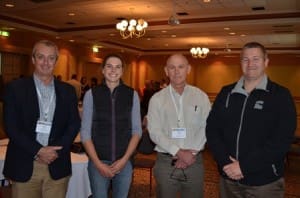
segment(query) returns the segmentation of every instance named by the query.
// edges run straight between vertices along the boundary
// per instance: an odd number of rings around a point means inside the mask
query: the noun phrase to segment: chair
[[[149,169],[150,174],[149,175],[149,181],[150,185],[149,192],[149,197],[151,197],[152,187],[152,170],[154,166],[156,158],[156,152],[154,151],[155,145],[152,141],[150,137],[149,133],[146,126],[147,124],[147,119],[148,118],[144,117],[143,124],[143,131],[141,139],[137,147],[136,153],[134,157],[134,168],[147,169]]]
[[[149,186],[150,184],[149,191],[149,197],[151,197],[152,187],[152,170],[154,166],[156,158],[156,153],[148,154],[144,154],[137,152],[134,157],[134,168],[147,169],[149,169]],[[134,178],[133,176],[133,180],[134,182]]]

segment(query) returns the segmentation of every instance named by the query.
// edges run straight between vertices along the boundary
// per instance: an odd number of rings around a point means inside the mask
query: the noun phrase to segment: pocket
[[[189,105],[185,108],[187,108],[187,112],[189,112],[185,115],[187,115],[187,119],[186,117],[185,121],[188,127],[189,126],[195,126],[199,125],[199,123],[201,120],[201,109],[200,105]]]

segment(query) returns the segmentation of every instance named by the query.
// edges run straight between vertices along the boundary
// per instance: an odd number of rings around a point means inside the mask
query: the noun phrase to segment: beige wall
[[[192,70],[188,77],[188,82],[199,87],[208,93],[214,94],[218,92],[223,85],[231,83],[238,80],[241,75],[239,60],[239,56],[233,57],[216,56],[212,55],[204,59],[194,59],[189,56],[187,56],[192,67]],[[270,55],[270,64],[267,69],[267,73],[271,80],[275,81],[289,88],[293,96],[300,97],[300,58],[295,55]],[[159,56],[146,56],[140,57],[137,67],[137,74],[139,74],[139,81],[136,88],[143,86],[143,82],[148,79],[153,80],[162,80],[160,79],[166,76],[163,70],[167,56],[163,55]]]
[[[92,53],[91,46],[86,46],[75,43],[71,43],[56,39],[50,36],[46,36],[42,34],[32,33],[28,35],[21,34],[15,32],[8,38],[0,38],[0,51],[11,52],[30,55],[33,45],[37,40],[44,39],[49,39],[54,41],[60,47],[60,56],[55,71],[56,75],[61,74],[64,80],[68,80],[73,73],[77,73],[79,78],[86,75],[89,78],[96,75],[100,80],[102,77],[100,65],[104,56],[108,53],[112,52],[105,48],[101,49],[99,53]],[[239,54],[234,57],[229,56],[225,57],[221,55],[217,56],[210,53],[206,59],[195,59],[188,55],[187,56],[192,67],[192,71],[188,77],[188,82],[201,88],[205,91],[211,94],[217,93],[223,85],[236,81],[240,77],[241,73],[239,63]],[[123,77],[125,82],[136,89],[142,88],[146,79],[159,81],[165,77],[164,66],[168,55],[157,55],[137,56],[131,53],[121,53],[127,63]],[[300,97],[300,57],[292,54],[286,54],[282,55],[270,55],[270,67],[266,70],[271,79],[289,88],[293,96]]]

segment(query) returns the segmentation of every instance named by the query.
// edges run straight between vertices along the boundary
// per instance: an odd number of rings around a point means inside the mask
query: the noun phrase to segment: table
[[[81,154],[71,153],[72,169],[72,175],[70,179],[68,188],[66,198],[88,198],[91,193],[89,180],[88,176],[87,167],[88,158],[85,153]],[[8,140],[9,139],[7,139],[0,140],[0,180],[4,180],[5,179],[2,173],[5,157]]]
[[[66,198],[88,198],[90,194],[91,196],[90,184],[88,176],[87,167],[88,158],[86,154],[85,153],[81,154],[71,153],[72,169],[72,175],[70,179],[67,193]]]

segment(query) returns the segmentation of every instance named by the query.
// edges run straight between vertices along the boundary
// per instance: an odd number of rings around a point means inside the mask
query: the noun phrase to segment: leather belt
[[[161,154],[167,156],[172,157],[174,156],[168,153],[158,152]]]

